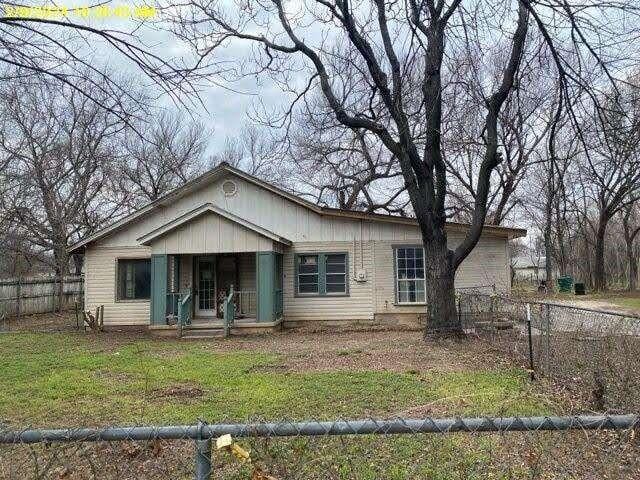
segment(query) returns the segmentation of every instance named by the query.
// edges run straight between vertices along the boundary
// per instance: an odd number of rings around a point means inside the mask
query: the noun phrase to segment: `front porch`
[[[213,336],[227,328],[230,333],[250,333],[278,327],[282,318],[282,284],[282,254],[274,251],[260,252],[152,255],[151,276],[152,284],[150,329],[157,333],[183,332],[188,335],[209,333]]]

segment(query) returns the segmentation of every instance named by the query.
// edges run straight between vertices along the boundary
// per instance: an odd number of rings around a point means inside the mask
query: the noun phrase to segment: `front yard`
[[[192,423],[201,418],[211,421],[257,419],[328,419],[338,417],[413,415],[533,414],[549,412],[549,403],[530,386],[523,371],[508,365],[480,349],[454,343],[425,345],[418,332],[392,332],[324,334],[286,333],[272,336],[196,342],[149,338],[132,334],[38,333],[6,333],[0,336],[0,418],[7,424],[41,426],[88,425],[114,423]]]
[[[65,328],[63,332],[8,332],[0,335],[0,423],[12,428],[102,425],[195,423],[199,418],[207,421],[284,420],[445,416],[520,415],[543,415],[563,409],[540,385],[532,384],[522,368],[498,357],[489,343],[473,339],[424,343],[419,332],[284,333],[266,336],[197,341],[157,339],[140,334],[84,334]],[[275,478],[361,479],[390,478],[536,478],[547,470],[562,473],[563,465],[557,460],[564,455],[581,455],[567,433],[543,435],[496,435],[466,434],[274,439],[242,439],[241,444],[251,451],[252,458]],[[20,446],[0,446],[0,478],[111,478],[119,480],[145,478],[190,478],[193,466],[193,441],[149,442],[149,444],[108,443],[61,446],[39,445],[33,449]],[[215,478],[252,478],[250,464],[240,465],[227,455],[216,453],[214,459]],[[587,445],[578,432],[570,437]],[[592,463],[586,472],[596,471]]]

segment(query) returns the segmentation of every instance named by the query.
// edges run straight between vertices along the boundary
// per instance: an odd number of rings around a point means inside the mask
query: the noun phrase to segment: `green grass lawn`
[[[199,417],[211,421],[256,418],[317,418],[350,417],[392,414],[413,406],[433,403],[437,411],[444,407],[449,414],[531,414],[545,412],[549,407],[541,396],[533,394],[523,372],[516,369],[440,372],[349,371],[293,372],[281,368],[287,359],[280,355],[248,350],[215,351],[205,342],[188,342],[142,339],[119,345],[102,344],[94,337],[76,334],[40,333],[17,333],[0,335],[0,417],[11,423],[15,421],[37,425],[57,425],[70,419],[84,423],[193,422]]]
[[[621,297],[623,296],[615,297],[616,296],[607,298],[610,302],[623,307],[634,310],[640,313],[640,297]]]
[[[446,369],[441,365],[404,371],[360,368],[319,371],[287,368],[288,361],[301,353],[294,351],[276,354],[257,348],[217,349],[213,343],[135,338],[121,342],[110,341],[107,334],[99,336],[70,333],[9,333],[0,336],[0,422],[15,426],[67,426],[148,423],[194,423],[200,418],[212,422],[269,419],[323,419],[396,416],[417,406],[424,409],[417,416],[545,414],[553,411],[552,403],[532,387],[523,371],[515,368]],[[434,436],[413,436],[278,440],[266,444],[255,442],[249,445],[255,456],[273,472],[281,472],[279,478],[288,478],[294,468],[299,478],[449,478],[454,471],[457,478],[485,478],[489,469],[498,478],[507,478],[500,466],[488,468],[495,448],[488,439],[462,435]],[[248,478],[247,467],[229,469],[224,478]],[[359,350],[336,348],[335,358],[358,354]]]

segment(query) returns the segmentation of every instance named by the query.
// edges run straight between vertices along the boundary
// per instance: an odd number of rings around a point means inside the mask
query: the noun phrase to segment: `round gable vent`
[[[222,184],[222,189],[225,195],[228,196],[232,196],[236,194],[237,192],[237,186],[235,182],[231,180],[225,180]]]

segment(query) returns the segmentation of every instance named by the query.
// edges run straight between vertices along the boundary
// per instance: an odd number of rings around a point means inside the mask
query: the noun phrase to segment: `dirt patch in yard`
[[[195,385],[183,384],[178,384],[156,389],[151,392],[154,398],[160,398],[164,399],[171,398],[179,398],[186,399],[202,397],[205,393],[203,389]]]
[[[286,332],[256,337],[234,337],[227,339],[216,339],[207,344],[206,348],[213,351],[238,350],[245,350],[279,354],[282,359],[282,365],[261,367],[273,371],[285,370],[295,372],[326,371],[359,371],[366,370],[403,372],[448,371],[460,371],[479,366],[486,369],[508,365],[497,356],[494,350],[471,338],[459,340],[423,340],[421,332],[407,331],[375,331],[302,333]]]
[[[28,315],[24,315],[19,318],[15,317],[8,318],[0,322],[0,331],[16,331],[47,332],[72,331],[78,330],[76,323],[75,315],[73,311],[64,311],[60,313],[49,313]],[[82,325],[82,321],[80,318],[79,323],[80,327],[79,330],[83,330]]]
[[[271,334],[210,339],[199,341],[202,353],[211,352],[243,351],[276,354],[280,356],[278,364],[255,367],[257,371],[268,373],[280,372],[369,371],[391,371],[404,373],[434,371],[461,371],[471,368],[493,369],[508,365],[491,346],[472,337],[460,340],[424,340],[420,331],[376,330],[308,332],[287,331]],[[113,353],[123,347],[145,340],[141,347],[146,355],[176,358],[182,357],[193,342],[188,344],[177,339],[156,337],[146,332],[76,332],[73,311],[61,314],[46,314],[23,317],[20,322],[12,325],[12,331],[64,331],[81,336],[90,343],[95,352]]]

